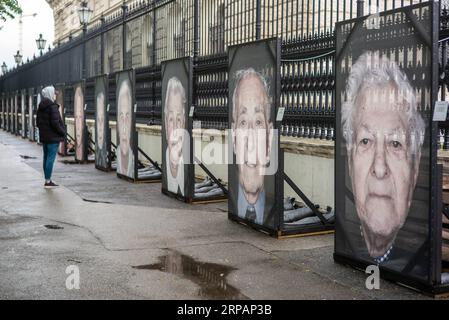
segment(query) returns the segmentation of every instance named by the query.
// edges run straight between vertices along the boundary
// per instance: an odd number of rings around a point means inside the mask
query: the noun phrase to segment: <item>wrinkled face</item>
[[[77,87],[75,93],[74,109],[75,117],[75,131],[77,144],[76,145],[76,153],[77,159],[82,159],[83,155],[83,145],[82,140],[83,142],[84,119],[84,105],[82,90],[80,87]]]
[[[406,219],[410,207],[418,173],[420,154],[413,154],[411,147],[411,138],[403,100],[399,101],[391,98],[391,88],[388,84],[385,88],[373,88],[367,89],[360,95],[355,104],[357,108],[353,120],[353,144],[348,157],[350,173],[357,212],[367,237],[375,237],[394,238]]]
[[[239,182],[249,203],[255,203],[264,186],[264,179],[266,166],[269,162],[269,158],[271,146],[272,123],[269,123],[266,117],[266,108],[269,108],[269,99],[263,84],[257,76],[250,76],[239,82],[238,93],[235,103],[235,111],[233,129],[234,151],[239,172]]]
[[[185,119],[185,105],[181,93],[173,90],[171,93],[167,92],[170,96],[168,98],[167,104],[165,107],[165,124],[169,158],[168,160],[169,168],[173,177],[177,176],[179,164],[180,164],[182,157],[184,139]]]
[[[101,150],[103,148],[104,138],[104,131],[105,117],[104,94],[105,93],[101,92],[97,95],[97,122],[98,120],[97,127],[97,138],[98,146]]]
[[[56,91],[56,96],[55,100],[58,105],[60,106],[59,111],[62,119],[63,118],[64,118],[63,99],[63,91],[58,91],[60,90]]]
[[[128,156],[130,151],[130,147],[131,131],[130,133],[132,118],[132,105],[131,88],[128,80],[124,80],[120,88],[118,100],[118,122],[119,138],[120,148],[122,160],[121,162],[123,171],[121,172],[126,172],[128,168]]]

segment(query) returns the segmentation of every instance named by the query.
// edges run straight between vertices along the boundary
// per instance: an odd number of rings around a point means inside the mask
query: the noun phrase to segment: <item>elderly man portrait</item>
[[[253,68],[237,71],[232,104],[233,109],[232,116],[232,135],[233,151],[235,155],[237,168],[238,191],[237,196],[237,212],[239,217],[260,225],[264,224],[267,212],[265,186],[266,168],[269,166],[273,134],[273,125],[271,117],[271,101],[267,83],[264,77]]]
[[[96,120],[96,142],[97,150],[96,163],[101,167],[105,168],[107,165],[107,152],[105,144],[105,95],[103,91],[97,92],[96,101],[96,113],[97,111]]]
[[[131,145],[132,111],[132,93],[130,80],[125,77],[120,84],[117,102],[117,130],[118,134],[117,157],[117,172],[122,175],[132,178],[134,178],[135,172],[134,156],[133,149]]]
[[[62,120],[63,118],[63,124],[64,122],[64,94],[63,89],[60,88],[55,91],[56,97],[56,101],[54,102],[60,106],[59,110],[61,117]],[[60,145],[59,149],[59,153],[64,154],[65,152],[64,147],[65,149],[65,144],[63,141]]]
[[[353,65],[347,82],[345,95],[341,113],[343,136],[346,142],[347,162],[356,211],[360,222],[360,230],[369,256],[378,264],[385,262],[391,258],[391,254],[394,250],[395,240],[399,230],[403,227],[409,213],[418,176],[423,142],[425,133],[425,124],[418,110],[415,92],[406,75],[395,62],[372,52],[365,52]]]
[[[184,143],[188,141],[185,136],[186,120],[185,108],[187,103],[185,89],[180,81],[177,77],[173,77],[168,80],[164,109],[164,117],[165,131],[167,146],[165,153],[166,172],[167,180],[167,188],[170,192],[184,196],[185,192],[184,187]]]
[[[84,116],[84,98],[82,88],[78,85],[75,90],[74,106],[75,120],[75,128],[76,148],[75,153],[76,151],[76,160],[84,160],[84,151],[85,153],[84,138],[85,123]]]

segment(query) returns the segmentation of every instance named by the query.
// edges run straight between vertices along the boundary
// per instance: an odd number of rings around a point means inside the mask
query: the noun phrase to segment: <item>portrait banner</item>
[[[56,97],[56,103],[59,107],[59,109],[60,115],[64,125],[65,128],[66,126],[65,116],[64,101],[64,95],[65,89],[63,85],[59,85],[55,87],[56,91],[55,90]],[[64,141],[63,140],[60,144],[58,151],[59,155],[64,156],[68,155],[67,154],[67,139],[65,136]]]
[[[111,141],[109,123],[108,104],[109,106],[108,97],[108,80],[107,76],[100,76],[95,79],[95,146],[96,150],[95,155],[95,163],[97,169],[108,170],[111,168]]]
[[[15,97],[14,93],[12,93],[9,99],[9,125],[8,132],[13,133],[14,133],[14,117],[15,101]]]
[[[189,116],[189,111],[192,104],[192,78],[193,72],[192,59],[189,57],[167,61],[162,62],[162,160],[162,191],[176,196],[185,200],[193,199],[194,181],[194,173],[192,145],[192,123]]]
[[[29,89],[28,102],[27,101],[28,119],[28,137],[30,141],[34,141],[35,130],[34,129],[34,105],[35,99],[34,101],[35,95],[35,90],[33,89]]]
[[[40,143],[40,138],[39,129],[36,124],[36,120],[37,112],[39,105],[42,99],[41,93],[43,88],[42,85],[40,88],[39,86],[37,90],[36,103],[34,107],[34,117],[33,121],[34,125],[34,141],[37,141],[35,142]]]
[[[116,130],[117,134],[117,146],[116,150],[117,160],[117,175],[125,177],[133,180],[137,179],[137,162],[138,158],[136,138],[135,107],[135,82],[134,70],[126,70],[116,74],[116,84],[117,82],[116,93],[117,126]]]
[[[25,90],[22,90],[21,93],[21,104],[20,108],[21,112],[21,136],[22,138],[26,138],[27,137],[27,133],[26,112],[26,101],[27,95]]]
[[[85,109],[84,88],[85,86],[84,81],[74,84],[74,98],[73,102],[74,106],[75,130],[75,160],[81,162],[87,161],[88,147],[87,138],[88,140],[87,133],[85,117]]]
[[[438,61],[433,60],[438,37],[438,9],[432,2],[383,12],[375,17],[367,17],[336,23],[336,115],[335,174],[336,223],[335,260],[359,265],[378,265],[382,275],[399,281],[429,284],[432,280],[431,249],[430,218],[435,213],[431,198],[432,186],[430,182],[437,178],[431,162],[436,161],[434,143],[436,139],[432,117],[437,91],[437,75]]]
[[[17,90],[14,95],[13,117],[13,134],[18,136],[19,132],[18,116],[19,110],[19,93]]]
[[[7,129],[6,122],[7,104],[7,98],[6,94],[3,94],[2,99],[2,128],[5,132]]]
[[[5,123],[4,119],[5,109],[5,98],[4,93],[2,93],[1,100],[0,120],[0,128],[5,129]]]
[[[272,231],[280,230],[280,217],[283,213],[282,200],[283,192],[282,167],[279,171],[279,137],[277,127],[276,115],[279,104],[280,76],[280,42],[277,38],[260,41],[230,47],[228,52],[229,58],[229,121],[230,127],[229,136],[229,163],[228,167],[229,197],[228,203],[229,211],[229,218],[240,220],[263,227]]]
[[[15,93],[12,93],[10,97],[9,116],[9,132],[13,134],[14,134],[15,127],[14,124],[14,117],[15,105],[16,97]]]

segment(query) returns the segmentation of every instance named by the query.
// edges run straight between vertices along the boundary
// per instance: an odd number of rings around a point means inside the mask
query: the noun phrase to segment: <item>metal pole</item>
[[[199,22],[200,16],[200,0],[194,0],[194,51],[193,53],[194,57],[195,57],[199,56],[200,46],[200,20]]]
[[[123,18],[122,21],[122,64],[122,68],[123,70],[127,68],[128,67],[126,61],[126,13],[127,9],[126,0],[123,0],[122,7]]]
[[[104,56],[105,52],[104,43],[105,32],[101,32],[100,40],[101,42],[100,57],[100,74],[104,74]],[[105,19],[103,15],[101,16],[101,20],[102,30],[103,28],[105,23]]]
[[[87,25],[86,22],[83,26],[83,42],[82,51],[83,49],[82,56],[82,72],[81,79],[85,79],[86,77],[86,39],[87,29]]]
[[[261,5],[261,0],[256,0],[256,40],[260,40],[261,38],[261,14],[262,10]]]
[[[156,45],[157,37],[156,33],[157,27],[157,23],[156,18],[157,20],[156,9],[156,0],[153,0],[153,39],[152,58],[152,64],[153,66],[156,65],[157,54]]]
[[[364,14],[364,0],[357,0],[357,17],[362,17]]]

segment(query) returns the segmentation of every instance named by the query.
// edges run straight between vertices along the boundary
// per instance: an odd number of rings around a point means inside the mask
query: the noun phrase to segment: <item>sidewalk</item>
[[[369,292],[365,287],[365,275],[361,272],[333,263],[333,235],[277,240],[227,220],[226,203],[205,205],[187,205],[162,195],[159,184],[144,184],[134,185],[116,178],[115,173],[106,173],[96,170],[93,164],[85,165],[63,164],[59,157],[55,170],[54,180],[63,186],[54,190],[44,190],[41,169],[41,146],[0,131],[0,299],[197,299],[220,298],[281,299],[426,299],[423,295],[381,280],[381,290]],[[80,272],[80,290],[66,290],[66,268],[70,265],[78,265]],[[56,225],[64,229],[49,229],[44,225]]]

